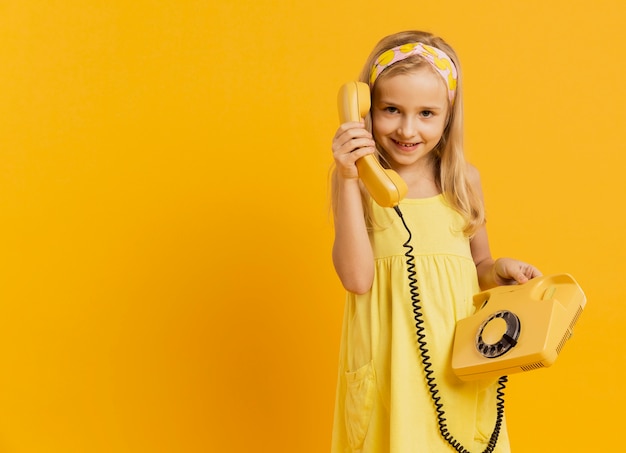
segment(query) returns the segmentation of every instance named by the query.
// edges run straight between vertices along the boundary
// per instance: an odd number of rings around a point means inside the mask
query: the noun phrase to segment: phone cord
[[[407,251],[405,252],[410,291],[415,322],[418,346],[428,388],[435,407],[440,434],[458,453],[471,453],[464,447],[451,435],[447,427],[445,414],[435,379],[433,375],[432,364],[428,353],[423,316],[415,268],[415,258],[413,254],[413,248],[410,244],[412,237],[412,233],[408,227],[401,211],[397,205],[395,209],[409,235],[407,241],[403,244]],[[508,380],[507,376],[501,376],[498,381],[496,409],[497,413],[495,426],[487,446],[482,453],[492,453],[495,448],[502,425],[504,412],[504,390]]]

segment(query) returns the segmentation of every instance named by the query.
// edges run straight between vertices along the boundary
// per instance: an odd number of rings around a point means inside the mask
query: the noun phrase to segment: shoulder
[[[469,163],[466,163],[466,178],[467,184],[471,190],[476,194],[482,199],[483,193],[481,179],[479,170],[476,167]]]
[[[479,171],[475,166],[468,162],[466,164],[465,170],[466,176],[468,180],[472,185],[477,183],[480,184],[480,175]]]
[[[481,185],[480,173],[478,169],[473,165],[469,163],[466,163],[466,167],[465,172],[468,183],[474,188],[479,189]]]

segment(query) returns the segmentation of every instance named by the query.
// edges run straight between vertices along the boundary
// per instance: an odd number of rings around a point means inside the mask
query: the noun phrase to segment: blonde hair
[[[432,151],[435,167],[435,181],[448,204],[460,214],[466,222],[463,231],[467,236],[472,236],[485,221],[485,213],[482,198],[468,179],[468,165],[465,159],[463,148],[463,118],[462,81],[459,60],[454,50],[442,39],[427,32],[417,31],[405,31],[388,36],[379,41],[367,59],[359,78],[360,82],[369,83],[371,70],[375,62],[381,54],[390,49],[405,44],[419,42],[442,50],[452,59],[457,70],[457,84],[454,102],[450,106],[448,121],[440,141]],[[417,54],[392,65],[382,72],[375,83],[382,79],[409,72],[425,67],[435,71],[431,64]],[[362,197],[366,220],[372,227],[371,218],[370,197],[362,186]],[[377,145],[377,154],[382,166],[387,168],[391,167],[386,160],[384,150]],[[371,131],[371,113],[365,120],[366,127]],[[335,177],[335,172],[333,172],[333,182]]]

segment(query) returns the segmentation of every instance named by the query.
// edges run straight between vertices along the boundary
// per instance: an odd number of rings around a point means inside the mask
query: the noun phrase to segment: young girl
[[[479,172],[464,160],[462,141],[462,105],[460,67],[455,51],[441,39],[428,33],[413,31],[388,36],[380,41],[366,62],[359,80],[370,85],[372,106],[365,123],[351,122],[340,125],[332,144],[335,166],[332,179],[335,234],[332,262],[347,293],[332,444],[332,452],[412,453],[421,452],[447,452],[455,450],[441,433],[418,346],[405,246],[409,234],[394,209],[379,207],[361,187],[355,162],[366,154],[375,154],[384,167],[395,169],[408,185],[408,195],[398,206],[412,234],[413,255],[430,361],[445,414],[445,425],[451,436],[472,453],[487,450],[496,420],[497,381],[461,382],[451,371],[451,351],[456,321],[473,314],[472,298],[477,292],[498,285],[522,283],[541,274],[534,266],[510,258],[492,259],[487,236]],[[509,452],[508,436],[503,422],[494,452]]]

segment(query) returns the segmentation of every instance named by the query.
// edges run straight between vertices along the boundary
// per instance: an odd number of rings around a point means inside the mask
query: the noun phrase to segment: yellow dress
[[[441,437],[436,412],[426,383],[418,346],[404,247],[408,234],[396,212],[389,208],[381,208],[373,202],[372,215],[376,225],[370,234],[375,260],[375,276],[371,290],[363,295],[347,293],[342,333],[332,446],[331,453],[448,453],[455,450]],[[402,200],[400,206],[405,220],[412,233],[417,279],[430,358],[450,434],[472,453],[484,451],[495,425],[497,381],[461,382],[451,371],[451,353],[456,321],[473,313],[472,296],[479,291],[476,270],[470,251],[469,239],[462,234],[463,221],[460,215],[446,204],[443,195],[430,198]],[[506,427],[503,423],[495,451],[501,453],[510,451]]]

